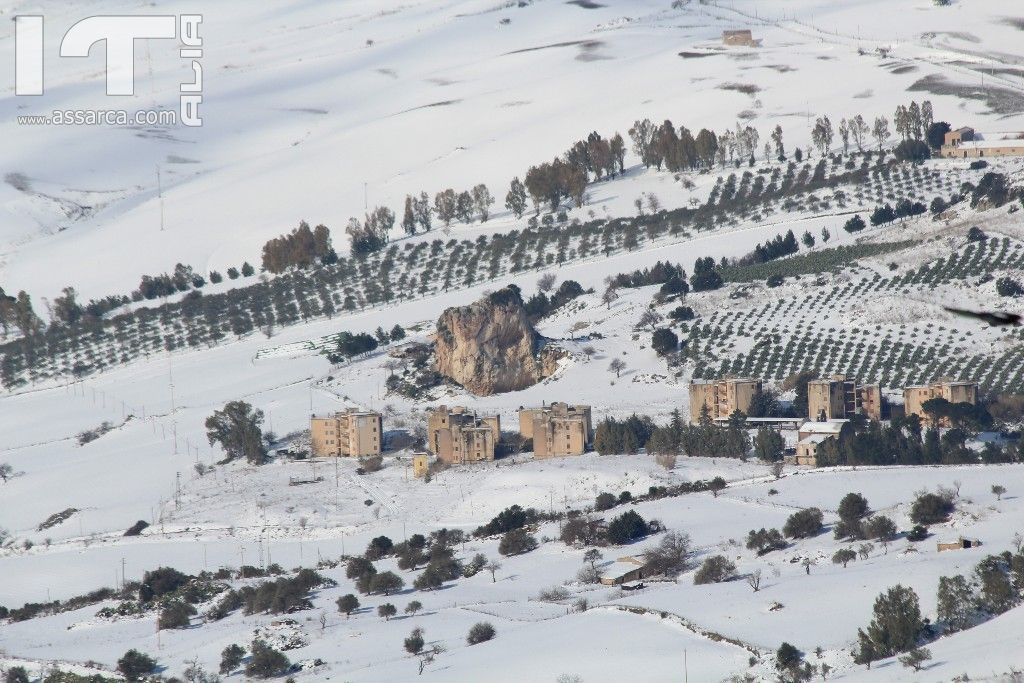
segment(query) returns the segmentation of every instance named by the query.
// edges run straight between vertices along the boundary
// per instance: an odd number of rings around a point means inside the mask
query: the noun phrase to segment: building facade
[[[807,421],[799,429],[795,454],[791,463],[797,465],[804,465],[815,467],[819,466],[819,457],[821,449],[829,440],[838,439],[842,431],[844,425],[848,423],[848,419],[831,419],[823,421]]]
[[[754,395],[762,390],[762,380],[744,378],[728,378],[714,381],[703,380],[691,382],[689,391],[690,397],[690,421],[695,424],[699,421],[702,407],[707,404],[711,419],[726,418],[737,410],[748,414]]]
[[[956,130],[947,132],[944,138],[944,143],[940,149],[941,156],[948,158],[975,158],[1009,156],[1024,156],[1024,139],[998,139],[990,140],[978,139],[973,128],[963,127]]]
[[[814,380],[808,383],[808,420],[821,421],[839,419],[847,419],[856,414],[862,414],[873,420],[881,420],[882,414],[881,402],[882,398],[880,385],[874,384],[858,386],[856,382],[840,374],[828,379]]]
[[[494,460],[496,447],[500,437],[500,417],[496,415],[479,417],[472,413],[466,407],[458,406],[449,407],[442,405],[428,414],[427,449],[445,463],[456,464]]]
[[[970,381],[961,381],[939,380],[928,385],[911,386],[904,388],[904,409],[907,416],[916,415],[922,419],[928,418],[923,408],[923,404],[930,399],[942,398],[951,403],[965,403],[976,404],[978,396],[978,383]]]
[[[425,453],[414,453],[412,457],[412,464],[413,474],[415,478],[424,478],[429,470],[430,460],[429,454]]]
[[[381,413],[369,411],[348,410],[325,416],[311,416],[310,424],[311,440],[311,451],[313,456],[354,457],[381,455],[383,436]]]
[[[610,566],[603,568],[599,578],[601,584],[608,586],[620,585],[628,582],[641,580],[658,574],[644,554],[634,556],[626,556],[617,558]]]
[[[577,455],[587,452],[593,438],[591,406],[577,405],[556,402],[539,408],[519,408],[520,434],[525,438],[532,439],[534,456],[539,458]]]

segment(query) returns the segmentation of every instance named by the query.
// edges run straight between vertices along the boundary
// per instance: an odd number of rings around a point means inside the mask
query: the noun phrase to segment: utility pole
[[[122,590],[126,587],[126,560],[123,556],[121,561],[122,567],[121,575],[122,579],[122,585],[121,583]]]
[[[176,508],[180,506],[180,485],[181,475],[180,471],[176,473],[176,479],[175,500],[175,504]]]
[[[157,183],[158,187],[158,196],[160,215],[160,231],[164,231],[165,224],[164,217],[164,202],[162,192],[162,186],[160,168],[158,163],[156,166]]]

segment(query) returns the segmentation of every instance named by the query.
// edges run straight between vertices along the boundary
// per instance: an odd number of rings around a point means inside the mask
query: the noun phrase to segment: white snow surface
[[[203,273],[258,260],[263,242],[293,229],[300,220],[327,224],[344,251],[344,224],[369,206],[387,205],[399,214],[406,194],[487,183],[498,200],[487,230],[521,227],[501,206],[511,178],[559,154],[590,131],[625,134],[635,119],[670,120],[691,129],[733,127],[740,116],[759,129],[762,146],[775,124],[784,126],[788,148],[809,146],[814,117],[891,116],[896,104],[931,98],[938,118],[988,131],[1021,130],[1021,114],[992,108],[982,99],[906,90],[925,76],[945,78],[950,85],[983,86],[1019,94],[1023,79],[1015,66],[1020,33],[1009,21],[1014,4],[995,0],[937,8],[925,0],[787,1],[738,0],[717,4],[686,2],[674,10],[666,0],[602,0],[598,2],[467,0],[372,0],[253,3],[229,0],[204,5],[163,0],[146,5],[118,0],[89,3],[2,0],[0,15],[43,14],[46,22],[46,89],[42,97],[15,97],[10,81],[0,83],[0,132],[4,140],[0,194],[0,281],[6,289],[50,298],[71,284],[85,299],[134,290],[141,275],[168,272],[180,261]],[[203,127],[19,126],[17,116],[75,109],[176,110],[180,84],[193,78],[172,40],[138,40],[134,97],[106,97],[100,47],[87,59],[58,58],[59,39],[72,24],[87,15],[202,13]],[[621,216],[642,192],[658,192],[664,204],[685,201],[686,192],[660,176],[593,188],[589,210]],[[722,48],[722,29],[751,28],[760,48]],[[3,22],[0,61],[13,63],[13,22]],[[722,86],[756,85],[752,95]]]

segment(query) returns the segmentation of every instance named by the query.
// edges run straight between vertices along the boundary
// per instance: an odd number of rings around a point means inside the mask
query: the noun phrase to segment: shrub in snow
[[[284,654],[276,650],[261,640],[254,640],[251,647],[251,657],[245,668],[246,676],[257,678],[269,678],[281,675],[287,672],[290,667],[290,661]]]
[[[348,618],[352,612],[359,608],[360,604],[358,598],[352,593],[341,596],[336,602],[339,612],[346,614]]]
[[[467,643],[470,645],[478,644],[492,639],[496,633],[494,628],[489,622],[477,622],[470,630],[467,636]]]
[[[535,549],[538,546],[536,538],[522,529],[515,529],[506,533],[501,539],[499,543],[499,552],[503,555],[516,555],[526,553]]]
[[[414,628],[409,637],[404,640],[404,649],[411,654],[417,654],[423,649],[424,643],[423,632],[421,628]]]
[[[193,606],[184,602],[176,600],[168,601],[162,608],[158,620],[158,628],[163,629],[176,629],[187,628],[190,624],[190,617],[198,612]]]
[[[4,683],[29,683],[30,680],[26,668],[19,666],[15,666],[8,669],[7,670],[4,676]]]
[[[219,669],[219,673],[223,675],[229,674],[233,671],[238,668],[241,663],[245,653],[245,649],[241,646],[237,644],[230,644],[221,652],[221,661]]]
[[[949,496],[927,492],[919,495],[913,503],[910,516],[912,521],[918,524],[927,526],[933,524],[945,522],[954,509],[953,501]]]
[[[796,538],[807,538],[812,537],[820,533],[822,527],[823,515],[821,511],[817,508],[809,508],[792,514],[787,520],[784,526],[783,532],[787,537]]]
[[[375,593],[382,593],[386,596],[393,592],[400,591],[404,586],[404,581],[396,574],[390,571],[386,571],[374,575],[371,581],[371,591]]]
[[[869,663],[873,660],[886,658],[911,649],[915,646],[924,626],[921,616],[918,597],[912,589],[897,584],[877,597],[874,604],[874,617],[867,629],[858,631],[859,652],[855,659],[859,663]]]
[[[648,532],[648,527],[646,521],[636,511],[630,510],[614,518],[608,525],[607,534],[608,542],[615,545],[621,545],[646,536]]]
[[[177,590],[188,583],[191,577],[169,567],[161,567],[155,570],[145,572],[139,591],[140,601],[146,602]]]
[[[132,682],[137,681],[152,672],[156,665],[156,661],[147,655],[134,649],[130,649],[117,661],[117,671],[123,675],[125,679]]]
[[[832,557],[832,562],[835,564],[841,564],[845,568],[849,562],[855,560],[858,554],[854,550],[846,548],[843,549],[837,550]]]
[[[706,559],[694,577],[694,583],[698,585],[722,582],[734,577],[736,566],[724,556],[720,555],[716,555]]]

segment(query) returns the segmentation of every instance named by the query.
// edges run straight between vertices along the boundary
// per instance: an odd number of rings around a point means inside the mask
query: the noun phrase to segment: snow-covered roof
[[[790,423],[799,421],[801,418],[766,417],[765,417],[745,417],[744,421],[748,423],[759,424],[767,424]],[[713,419],[717,422],[729,422],[731,418],[727,416],[720,416]]]
[[[960,142],[959,148],[981,149],[1002,148],[1008,147],[1024,149],[1024,139],[1003,139],[999,140],[977,140]]]
[[[602,579],[617,579],[644,566],[645,562],[643,555],[635,556],[630,556],[617,558],[615,561],[602,568],[600,574]]]
[[[812,434],[799,441],[797,445],[808,445],[812,444],[816,445],[822,443],[828,439],[833,438],[834,434]]]
[[[800,434],[801,433],[832,435],[839,435],[843,426],[849,421],[845,419],[835,419],[821,422],[817,421],[810,421],[803,423],[799,430]]]

